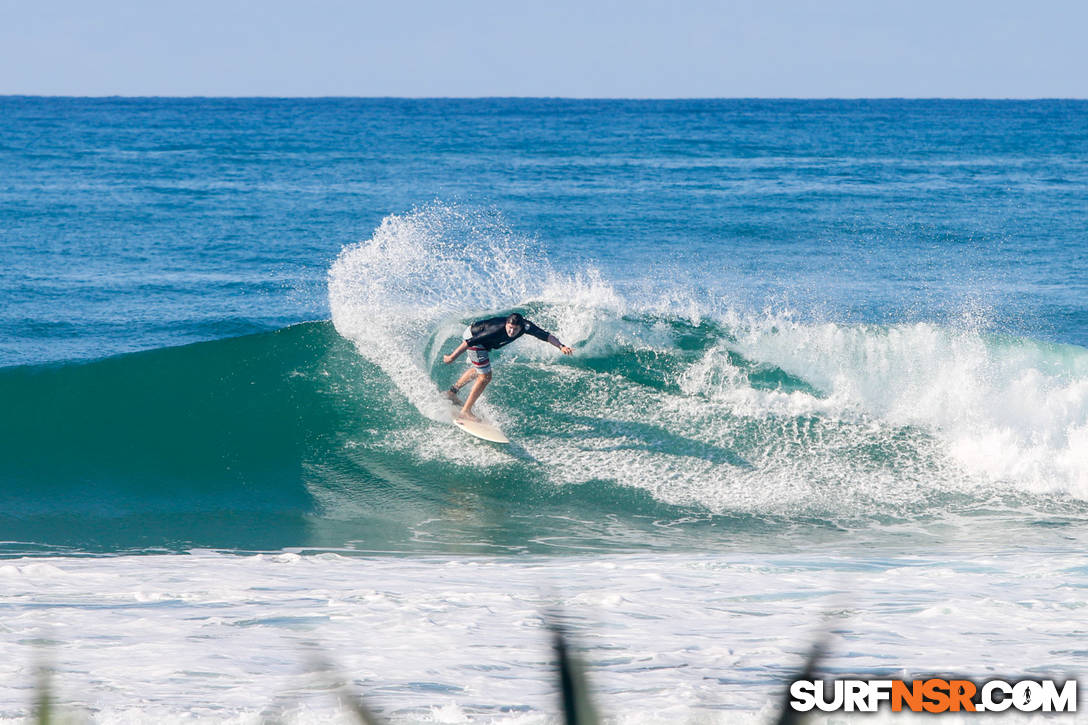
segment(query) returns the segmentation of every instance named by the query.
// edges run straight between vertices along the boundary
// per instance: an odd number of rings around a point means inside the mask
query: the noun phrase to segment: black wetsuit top
[[[513,336],[508,335],[505,328],[507,317],[503,316],[477,321],[471,325],[470,330],[472,336],[466,341],[469,347],[482,347],[488,350],[493,350],[504,346],[515,340],[523,334],[528,334],[546,342],[551,334],[528,320],[524,320],[524,324],[517,334]]]

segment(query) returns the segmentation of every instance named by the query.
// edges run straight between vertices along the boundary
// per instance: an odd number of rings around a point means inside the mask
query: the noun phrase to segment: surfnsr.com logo
[[[887,679],[857,680],[798,680],[791,683],[789,706],[796,712],[822,711],[875,712],[886,705],[894,712],[904,711],[936,713],[951,712],[1003,712],[1011,709],[1022,712],[1077,712],[1077,681],[1071,679],[1063,682],[1052,680],[1023,680],[1012,682],[994,679],[977,684],[969,679],[932,679],[907,681]]]

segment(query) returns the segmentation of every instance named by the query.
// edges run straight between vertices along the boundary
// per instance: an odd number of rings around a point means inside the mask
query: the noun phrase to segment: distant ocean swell
[[[679,519],[689,515],[808,518],[845,524],[1002,505],[1040,509],[1062,500],[1079,511],[1088,499],[1088,349],[929,323],[865,325],[805,320],[787,311],[744,311],[662,278],[657,293],[623,293],[591,269],[579,278],[558,274],[534,244],[509,232],[497,217],[436,206],[386,219],[370,241],[345,248],[328,273],[332,321],[299,324],[272,332],[78,363],[0,369],[0,488],[7,539],[47,544],[67,540],[57,524],[68,520],[73,542],[112,541],[120,527],[128,547],[214,542],[259,549],[273,531],[345,528],[325,542],[361,541],[373,548],[410,539],[419,520],[456,518],[459,496],[473,496],[473,507],[583,515]],[[438,392],[462,369],[439,360],[474,316],[515,308],[577,348],[571,359],[529,339],[501,352],[495,380],[483,407],[516,441],[509,451],[475,442],[448,425]]]

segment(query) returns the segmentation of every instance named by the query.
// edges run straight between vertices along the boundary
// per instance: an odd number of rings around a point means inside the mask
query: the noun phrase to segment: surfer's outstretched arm
[[[545,330],[528,320],[524,320],[524,325],[523,329],[524,333],[543,341],[547,342],[562,351],[564,355],[569,355],[573,352],[571,348],[562,344],[555,335]]]
[[[562,344],[553,334],[549,334],[547,340],[548,343],[559,349],[564,355],[570,355],[574,352],[570,347]]]
[[[467,350],[468,346],[468,343],[463,341],[451,354],[443,356],[443,362],[447,364],[451,363]]]

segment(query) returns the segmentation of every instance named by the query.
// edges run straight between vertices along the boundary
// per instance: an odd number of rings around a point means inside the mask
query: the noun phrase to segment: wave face
[[[371,240],[345,248],[328,273],[332,321],[294,325],[274,332],[69,364],[0,369],[1,522],[9,550],[71,546],[93,549],[216,547],[256,549],[295,545],[391,550],[547,550],[609,546],[722,546],[740,536],[764,541],[876,526],[926,526],[996,514],[1029,525],[1041,514],[1079,518],[1088,514],[1088,349],[993,334],[970,324],[851,324],[805,319],[786,311],[747,312],[694,290],[621,290],[590,268],[580,277],[557,273],[533,242],[512,233],[497,215],[435,205],[384,220]],[[440,362],[473,317],[518,309],[577,349],[570,359],[529,338],[503,349],[482,407],[516,442],[507,449],[476,442],[449,425],[439,393],[463,368]]]

